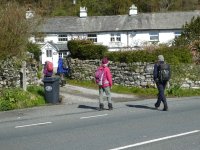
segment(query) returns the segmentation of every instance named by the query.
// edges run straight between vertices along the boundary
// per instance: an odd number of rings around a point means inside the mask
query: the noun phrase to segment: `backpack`
[[[164,64],[166,63],[162,64],[159,64],[158,67],[158,78],[160,82],[167,81],[169,81],[170,77],[171,72],[170,74],[170,68],[169,64]]]
[[[103,81],[104,71],[102,68],[98,68],[95,72],[95,78],[96,84],[101,85],[103,85]]]
[[[53,70],[53,63],[49,61],[48,60],[46,66],[47,64],[46,68],[47,66],[47,71],[52,72]]]
[[[68,67],[68,61],[65,59],[63,59],[63,66],[62,64],[63,68],[67,69]]]

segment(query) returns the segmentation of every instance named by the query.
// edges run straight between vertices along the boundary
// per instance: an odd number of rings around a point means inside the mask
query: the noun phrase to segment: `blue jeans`
[[[106,88],[99,87],[99,102],[100,104],[103,103],[103,96],[104,92],[105,92],[107,99],[108,103],[112,103],[111,96],[110,87],[108,86],[109,87],[104,87]]]

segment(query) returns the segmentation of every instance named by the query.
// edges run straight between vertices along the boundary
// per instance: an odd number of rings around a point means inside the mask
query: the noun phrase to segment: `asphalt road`
[[[155,100],[134,101],[119,103],[115,103],[115,109],[112,111],[104,110],[106,111],[97,111],[95,108],[96,103],[84,103],[85,108],[80,108],[81,104],[77,105],[77,109],[83,111],[75,113],[66,113],[50,115],[43,115],[35,117],[20,118],[0,122],[0,149],[3,150],[111,150],[128,149],[145,150],[200,150],[200,102],[199,97],[193,97],[191,98],[171,99],[168,101],[169,105],[169,111],[165,112],[157,110],[152,107],[155,101]]]

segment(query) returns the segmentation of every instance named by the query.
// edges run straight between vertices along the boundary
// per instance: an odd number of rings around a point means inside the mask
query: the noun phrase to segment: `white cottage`
[[[138,13],[137,9],[134,5],[130,7],[129,15],[103,16],[87,16],[87,8],[83,7],[80,10],[80,17],[74,17],[70,16],[60,17],[47,18],[44,23],[39,27],[37,31],[43,34],[43,37],[31,37],[30,39],[31,41],[41,45],[43,53],[42,58],[42,64],[48,59],[52,59],[55,66],[57,65],[56,61],[60,55],[61,58],[68,53],[67,44],[68,41],[74,39],[88,39],[92,41],[97,44],[101,44],[107,46],[110,52],[111,51],[123,50],[141,48],[145,45],[153,43],[170,43],[175,37],[181,35],[182,27],[186,22],[190,22],[192,18],[200,15],[200,11],[176,12],[152,13]],[[49,47],[52,47],[53,51],[49,51]]]

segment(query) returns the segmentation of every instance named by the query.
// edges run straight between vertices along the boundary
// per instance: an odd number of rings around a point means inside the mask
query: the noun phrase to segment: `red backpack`
[[[51,72],[53,71],[53,63],[49,61],[47,61],[47,66],[46,66],[48,71]]]

